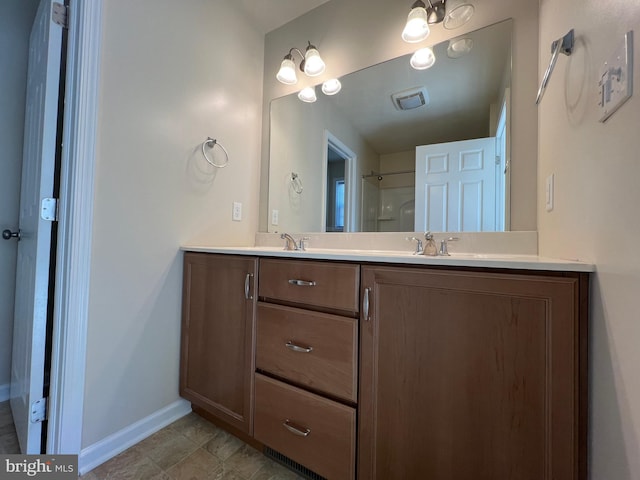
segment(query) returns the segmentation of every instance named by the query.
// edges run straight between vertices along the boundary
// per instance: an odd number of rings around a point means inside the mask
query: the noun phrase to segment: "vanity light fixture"
[[[333,78],[335,79],[330,79],[326,81],[322,84],[322,92],[326,95],[331,96],[336,94],[340,91],[342,86],[340,80]]]
[[[298,98],[302,101],[306,103],[312,103],[316,101],[317,99],[316,93],[315,91],[315,87],[306,87],[298,93]]]
[[[474,12],[474,7],[469,0],[427,0],[428,6],[421,0],[416,0],[412,6],[402,33],[402,37],[405,42],[412,43],[418,43],[427,38],[430,32],[429,25],[437,24],[442,22],[445,29],[454,29],[463,25],[469,21]]]
[[[292,55],[288,54],[284,59],[281,64],[281,66],[276,76],[277,80],[284,84],[289,85],[297,84],[296,68],[295,64],[292,59]]]
[[[473,40],[470,38],[458,38],[449,40],[447,51],[447,56],[454,59],[459,58],[465,55],[471,51],[473,44]]]
[[[402,39],[408,43],[418,43],[425,39],[429,35],[430,31],[428,23],[428,15],[425,3],[421,0],[416,0],[412,6],[408,16],[406,24],[402,33]]]
[[[410,60],[410,64],[414,69],[419,70],[424,70],[429,68],[435,64],[436,58],[433,51],[430,47],[426,47],[416,51],[412,56]]]
[[[323,73],[325,69],[325,64],[315,46],[309,42],[304,55],[298,48],[291,48],[281,63],[281,65],[276,77],[282,84],[292,85],[297,83],[296,66],[293,60],[293,53],[295,52],[300,55],[301,61],[299,68],[308,76],[317,76]]]

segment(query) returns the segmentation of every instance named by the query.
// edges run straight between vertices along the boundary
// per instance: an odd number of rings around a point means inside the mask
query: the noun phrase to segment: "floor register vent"
[[[263,451],[264,455],[268,457],[305,478],[309,480],[327,480],[326,478],[321,476],[277,451],[265,446]]]

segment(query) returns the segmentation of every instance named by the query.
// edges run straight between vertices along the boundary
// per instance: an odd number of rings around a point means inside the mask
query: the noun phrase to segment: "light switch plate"
[[[279,212],[277,209],[273,209],[272,211],[271,224],[275,226],[277,226],[279,222]]]
[[[599,104],[601,112],[600,122],[604,122],[628,100],[632,96],[633,90],[633,31],[630,31],[625,34],[623,41],[604,64],[601,71],[601,75],[599,83]]]
[[[545,207],[547,212],[551,212],[554,207],[554,174],[550,174],[546,179],[545,186],[545,200],[546,198]]]

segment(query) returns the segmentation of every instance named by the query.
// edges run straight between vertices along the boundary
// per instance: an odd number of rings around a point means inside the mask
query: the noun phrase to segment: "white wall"
[[[590,479],[595,480],[640,480],[640,280],[640,187],[640,5],[636,0],[541,0],[540,73],[547,66],[551,42],[574,27],[576,35],[576,46],[573,56],[560,58],[539,111],[539,193],[543,192],[544,178],[555,173],[555,207],[552,213],[545,212],[542,194],[538,200],[540,253],[544,255],[585,260],[597,264],[597,273],[593,276],[591,293],[590,392]],[[604,124],[598,122],[597,87],[603,63],[622,41],[624,32],[635,30],[635,95]]]
[[[419,47],[403,42],[400,37],[411,3],[382,0],[333,0],[268,34],[265,40],[264,86],[260,220],[260,231],[267,231],[268,212],[269,134],[269,104],[272,99],[297,91],[306,86],[321,83],[328,78],[341,76],[374,64],[415,51]],[[513,230],[536,230],[536,176],[537,142],[536,133],[537,113],[533,100],[537,84],[537,67],[536,63],[538,44],[538,3],[530,0],[484,0],[477,3],[475,13],[471,21],[463,27],[452,32],[440,26],[434,27],[429,37],[418,46],[433,45],[450,38],[508,18],[514,18],[513,47],[512,132],[512,188]],[[312,79],[301,74],[297,85],[287,87],[276,80],[275,76],[283,57],[292,46],[303,50],[309,40],[316,45],[327,65],[326,73]]]
[[[182,256],[178,250],[181,244],[201,242],[234,245],[252,245],[257,225],[263,60],[263,36],[242,16],[233,0],[188,1],[158,0],[105,0],[104,9],[98,137],[85,394],[82,443],[83,449],[176,401],[178,396]],[[200,146],[208,135],[217,139],[229,150],[229,167],[215,171],[201,157]],[[231,222],[232,201],[240,201],[244,205],[242,222]]]
[[[34,15],[38,4],[38,0],[1,0],[0,5],[0,166],[2,170],[0,176],[0,231],[6,229],[16,230],[18,226],[25,101],[29,36]],[[12,342],[17,244],[16,240],[6,241],[2,240],[0,244],[0,401],[7,400],[9,392]]]

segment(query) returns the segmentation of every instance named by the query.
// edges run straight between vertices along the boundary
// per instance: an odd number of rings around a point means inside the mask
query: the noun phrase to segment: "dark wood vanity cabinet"
[[[208,413],[245,433],[251,435],[253,428],[253,387],[255,324],[257,258],[250,257],[187,252],[184,256],[183,301],[181,345],[180,395]]]
[[[586,480],[586,422],[587,274],[555,274],[503,273],[362,266],[361,295],[364,302],[360,327],[360,376],[358,410],[358,479],[552,480]]]
[[[186,253],[184,259],[184,284],[180,395],[221,421],[330,480],[414,480],[586,480],[587,424],[587,337],[588,273],[417,266],[395,266],[292,259],[260,258],[237,255]]]

